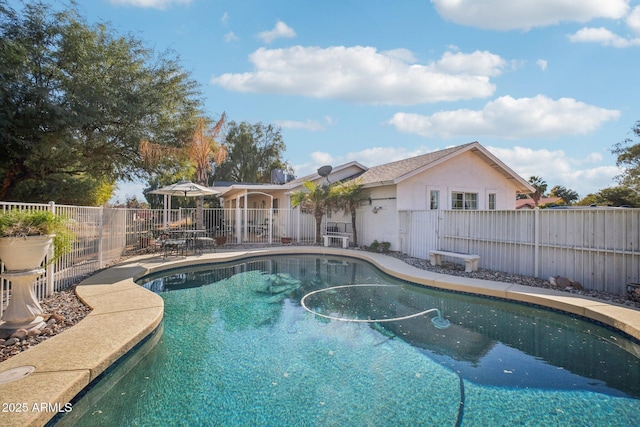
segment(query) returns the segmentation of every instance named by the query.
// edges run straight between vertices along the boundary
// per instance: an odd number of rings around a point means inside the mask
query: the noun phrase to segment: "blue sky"
[[[201,83],[208,115],[215,117],[226,111],[230,120],[269,123],[280,125],[287,148],[285,156],[300,177],[325,164],[335,165],[353,160],[371,166],[473,141],[480,142],[523,177],[541,176],[550,186],[561,185],[579,192],[580,196],[616,184],[613,178],[620,172],[610,151],[613,145],[631,136],[631,128],[640,117],[640,92],[637,81],[640,46],[640,0],[632,0],[332,0],[318,1],[256,0],[78,0],[80,10],[90,23],[107,22],[120,34],[131,33],[157,51],[174,50],[192,77]],[[141,195],[141,184],[122,184],[117,196],[123,201],[125,195]]]

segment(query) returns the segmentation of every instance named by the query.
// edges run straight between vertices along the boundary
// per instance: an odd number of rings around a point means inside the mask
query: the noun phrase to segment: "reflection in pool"
[[[217,264],[170,271],[141,281],[142,285],[160,294],[166,302],[163,331],[134,354],[138,357],[115,367],[74,406],[74,410],[59,421],[60,425],[310,425],[333,426],[358,425],[635,425],[640,417],[640,345],[609,329],[568,315],[533,307],[420,287],[386,276],[366,262],[347,258],[301,256],[291,257],[253,258],[232,264]]]

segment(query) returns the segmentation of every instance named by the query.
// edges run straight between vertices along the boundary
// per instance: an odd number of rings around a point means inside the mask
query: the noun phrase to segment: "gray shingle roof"
[[[445,149],[406,159],[384,164],[378,166],[370,167],[361,177],[363,185],[368,184],[394,181],[414,171],[448,156],[457,151],[462,150],[470,145],[478,143],[471,143]]]

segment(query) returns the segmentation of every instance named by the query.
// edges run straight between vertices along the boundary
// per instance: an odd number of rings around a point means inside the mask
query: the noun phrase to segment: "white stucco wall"
[[[391,242],[391,250],[397,250],[398,244],[398,214],[397,201],[395,191],[395,186],[375,187],[368,192],[372,202],[363,204],[357,215],[362,215],[362,220],[365,225],[359,234],[359,244],[369,246],[375,239],[379,242]],[[377,208],[376,213],[372,212]]]
[[[439,209],[452,209],[452,192],[478,193],[478,210],[488,209],[488,201],[490,193],[496,194],[496,209],[501,210],[515,209],[516,197],[516,188],[509,180],[471,152],[466,152],[440,165],[433,167],[422,173],[404,180],[397,185],[397,205],[399,210],[429,210],[430,193],[432,189],[439,191]]]

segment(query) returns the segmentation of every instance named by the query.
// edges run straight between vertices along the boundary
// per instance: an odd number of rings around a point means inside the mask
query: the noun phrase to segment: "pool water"
[[[263,426],[514,425],[637,425],[640,415],[640,345],[605,327],[553,311],[491,299],[430,289],[391,278],[365,262],[348,258],[310,256],[253,258],[232,264],[218,264],[171,271],[141,280],[142,285],[160,294],[166,303],[163,327],[130,358],[110,370],[99,383],[74,404],[73,411],[59,420],[58,425],[99,426],[217,425],[224,426]],[[435,307],[446,322],[433,322],[434,312],[418,315]]]

